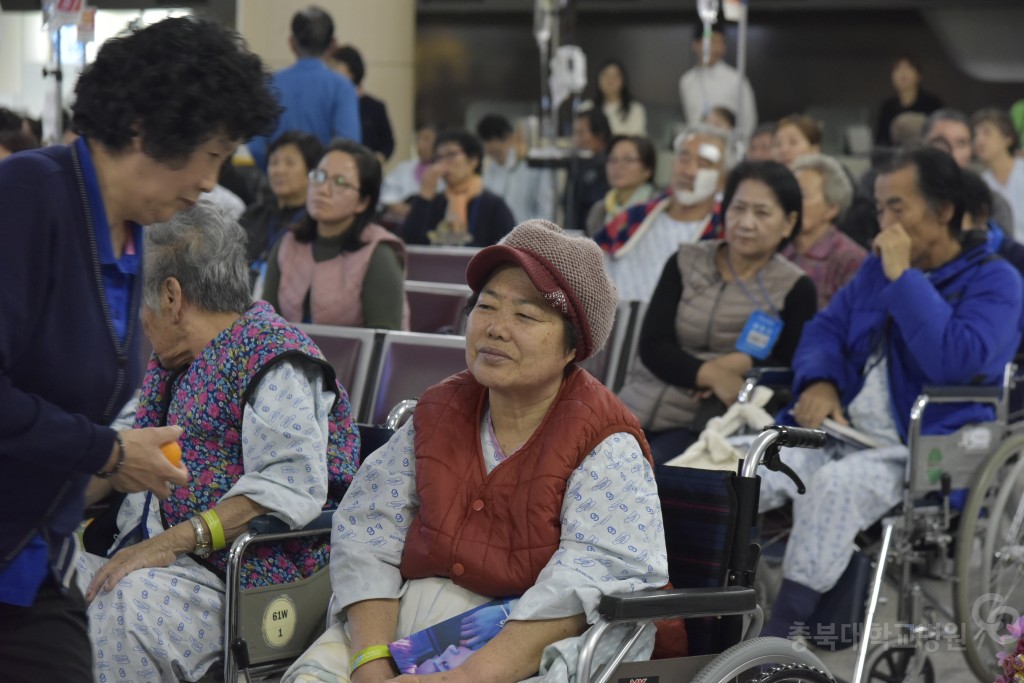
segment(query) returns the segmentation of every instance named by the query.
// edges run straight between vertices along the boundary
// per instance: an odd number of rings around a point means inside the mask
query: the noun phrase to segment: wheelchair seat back
[[[732,484],[733,472],[669,466],[658,466],[656,476],[665,530],[670,582],[676,588],[724,587],[728,577],[730,547],[736,527],[737,498]],[[719,652],[733,643],[723,643],[721,619],[710,617],[685,619],[689,651],[692,655]]]

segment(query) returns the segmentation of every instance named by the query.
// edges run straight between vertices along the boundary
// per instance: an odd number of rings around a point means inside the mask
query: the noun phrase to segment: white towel
[[[774,418],[763,409],[773,395],[773,390],[763,386],[756,386],[753,391],[749,403],[735,403],[721,416],[710,419],[696,442],[680,455],[668,461],[665,465],[715,470],[735,470],[738,462],[745,454],[727,438],[746,428],[758,433],[764,426],[774,423]]]

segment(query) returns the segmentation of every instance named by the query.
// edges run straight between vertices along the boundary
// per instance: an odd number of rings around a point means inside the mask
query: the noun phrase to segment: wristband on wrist
[[[374,645],[361,650],[352,657],[350,664],[350,676],[361,666],[367,663],[378,659],[391,658],[391,654],[387,645]]]
[[[213,509],[208,509],[199,513],[199,516],[205,521],[210,532],[212,547],[214,551],[220,550],[224,548],[226,544],[224,530],[218,515]]]
[[[121,435],[117,432],[115,432],[115,441],[118,451],[118,456],[117,461],[111,470],[104,472],[102,471],[94,473],[96,477],[103,479],[107,479],[117,474],[121,469],[125,463],[126,455],[124,444]]]

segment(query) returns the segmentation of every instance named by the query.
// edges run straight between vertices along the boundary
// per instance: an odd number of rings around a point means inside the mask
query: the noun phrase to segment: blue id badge
[[[735,346],[738,351],[745,353],[758,360],[764,360],[769,356],[780,335],[783,328],[783,320],[759,310],[752,313],[745,325]]]

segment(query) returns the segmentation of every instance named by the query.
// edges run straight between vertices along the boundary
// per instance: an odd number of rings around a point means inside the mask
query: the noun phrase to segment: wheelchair
[[[236,539],[230,549],[225,581],[223,681],[235,682],[241,673],[247,681],[280,674],[313,643],[325,629],[329,619],[332,590],[328,566],[324,566],[308,577],[286,584],[247,589],[242,588],[241,572],[245,559],[257,545],[331,533],[334,509],[325,509],[311,522],[301,529],[291,530],[278,518],[266,514],[251,520],[248,530]],[[371,453],[389,440],[399,424],[391,415],[386,426],[360,425],[360,455]],[[208,675],[204,680],[217,677]]]
[[[756,472],[759,464],[792,477],[801,493],[805,490],[800,478],[781,461],[779,447],[822,447],[827,437],[822,431],[772,425],[756,436],[739,473],[670,467],[659,468],[658,477],[669,559],[670,578],[674,585],[697,586],[603,597],[599,605],[600,619],[585,634],[575,679],[581,683],[605,683],[610,680],[667,680],[703,683],[738,680],[756,680],[762,683],[797,682],[826,683],[834,680],[820,660],[797,643],[780,638],[756,637],[764,622],[753,587],[760,548],[751,542],[751,531],[756,525],[760,479]],[[692,655],[680,658],[625,663],[621,661],[634,642],[655,627],[655,620],[686,619]],[[625,643],[606,667],[594,672],[593,659],[602,638],[616,625],[631,629]],[[723,643],[737,643],[722,651],[714,647]]]
[[[930,683],[937,678],[929,657],[943,642],[958,643],[972,672],[981,681],[990,681],[1000,674],[996,654],[1001,648],[999,640],[1024,604],[1024,456],[1024,423],[1009,412],[1010,394],[1019,380],[1013,363],[1006,366],[1002,386],[964,386],[926,387],[911,410],[903,502],[881,521],[881,538],[863,543],[877,547],[873,573],[867,595],[852,683],[918,680]],[[995,421],[965,426],[950,435],[931,436],[920,433],[923,417],[930,405],[965,402],[985,403],[995,408]],[[896,587],[896,631],[879,639],[876,619],[883,583],[888,580]],[[745,401],[756,384],[788,384],[791,374],[773,367],[750,375],[739,395]],[[921,575],[950,581],[952,592],[952,609],[921,581]],[[966,490],[966,502],[961,506],[956,503]]]

